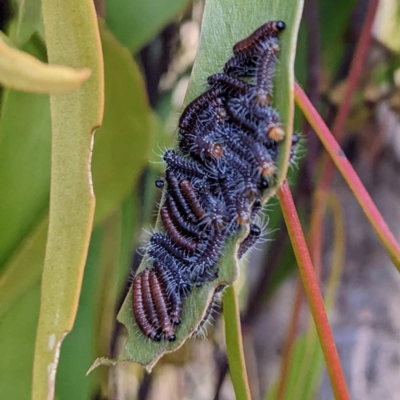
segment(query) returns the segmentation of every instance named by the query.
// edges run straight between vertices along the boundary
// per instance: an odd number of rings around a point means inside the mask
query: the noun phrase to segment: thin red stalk
[[[291,363],[299,322],[301,307],[303,302],[304,292],[301,282],[298,280],[291,318],[285,343],[280,369],[279,380],[277,392],[275,400],[283,400],[284,398]]]
[[[400,271],[400,248],[395,238],[382,217],[362,183],[360,179],[330,131],[301,88],[295,82],[295,101],[318,135],[326,150],[348,184],[353,193],[379,238],[385,247],[397,269]]]
[[[275,400],[280,400],[284,399],[286,385],[289,373],[289,368],[292,358],[296,338],[300,315],[301,306],[304,298],[304,291],[300,280],[298,280],[295,299],[293,304],[293,308],[287,335],[284,346],[283,354],[280,369],[279,379],[277,393]],[[322,222],[325,209],[321,207],[325,205],[325,199],[321,201],[320,197],[324,195],[320,191],[316,191],[314,197],[314,203],[318,206],[313,208],[313,211],[311,219],[310,230],[308,236],[308,245],[317,280],[319,282],[321,267],[321,250]]]
[[[309,304],[323,352],[332,386],[333,392],[336,400],[350,400],[344,376],[337,351],[329,324],[322,297],[317,280],[297,213],[287,181],[285,181],[278,191],[278,195],[284,217],[295,254],[299,269],[300,274]]]
[[[279,380],[276,398],[275,400],[280,400],[284,399],[285,390],[289,373],[289,368],[292,358],[297,333],[297,329],[299,322],[301,306],[304,298],[304,292],[300,279],[297,286],[289,328],[285,342],[279,376]],[[308,245],[317,281],[319,281],[321,269],[321,248],[322,224],[326,201],[326,192],[316,191],[314,195],[314,206],[311,219],[310,230],[308,236]]]

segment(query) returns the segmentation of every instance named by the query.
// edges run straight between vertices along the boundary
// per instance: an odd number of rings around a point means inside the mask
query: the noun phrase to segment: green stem
[[[240,322],[240,316],[237,296],[235,286],[230,286],[225,290],[223,298],[223,313],[225,325],[225,333],[227,352],[231,378],[235,393],[236,399],[245,400],[250,400],[251,398],[243,350],[241,329]]]

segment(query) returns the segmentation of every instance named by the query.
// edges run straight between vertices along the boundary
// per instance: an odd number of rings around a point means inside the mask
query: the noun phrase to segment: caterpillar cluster
[[[240,245],[237,256],[239,258],[256,243],[262,231],[253,221],[262,206],[261,200],[266,190],[274,183],[279,142],[283,140],[285,134],[278,113],[271,105],[274,70],[280,48],[279,33],[286,28],[284,21],[269,21],[233,47],[234,56],[225,64],[223,72],[208,77],[209,89],[190,103],[182,113],[179,123],[179,150],[168,150],[163,157],[166,164],[165,185],[163,180],[156,180],[156,186],[164,190],[163,202],[160,208],[160,217],[164,230],[152,235],[147,249],[152,265],[137,275],[133,283],[133,313],[140,330],[152,340],[175,340],[175,332],[182,319],[183,301],[193,289],[215,280],[218,276],[217,262],[228,238],[244,226],[250,226],[249,233]]]

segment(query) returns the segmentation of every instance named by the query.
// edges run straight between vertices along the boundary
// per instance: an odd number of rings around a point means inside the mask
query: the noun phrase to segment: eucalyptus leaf
[[[186,104],[207,89],[206,77],[221,70],[224,64],[232,55],[232,46],[268,20],[280,19],[286,22],[287,28],[281,35],[282,42],[280,60],[276,77],[275,101],[286,130],[286,139],[280,147],[280,156],[278,162],[279,174],[276,186],[268,192],[265,201],[273,194],[277,187],[285,178],[288,166],[294,109],[293,100],[293,83],[294,79],[293,68],[297,34],[303,2],[292,0],[284,3],[278,0],[253,0],[244,2],[227,0],[207,0],[205,8],[199,48],[192,74],[185,102]],[[99,359],[93,364],[92,368],[102,364],[109,364],[117,361],[130,360],[146,366],[149,371],[161,356],[180,347],[186,339],[195,333],[204,316],[216,288],[233,283],[238,275],[236,255],[238,244],[246,233],[246,228],[228,239],[217,264],[219,271],[219,277],[211,283],[198,288],[193,288],[192,293],[184,300],[183,320],[176,332],[176,340],[172,342],[154,342],[145,337],[136,324],[132,310],[132,293],[130,289],[117,318],[127,327],[129,338],[117,360]],[[150,266],[149,259],[145,256],[138,273]]]

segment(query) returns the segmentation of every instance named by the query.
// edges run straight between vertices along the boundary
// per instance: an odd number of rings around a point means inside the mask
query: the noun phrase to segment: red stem
[[[298,84],[295,83],[294,92],[295,90],[295,99],[297,104],[318,135],[326,150],[346,181],[382,243],[383,243],[397,269],[400,270],[400,248],[395,238],[382,217],[362,183],[360,179],[335,139],[322,119]]]
[[[300,274],[313,317],[325,359],[334,394],[336,400],[350,400],[344,376],[335,344],[332,332],[330,328],[321,293],[320,292],[317,280],[297,213],[287,181],[285,181],[278,191],[278,195],[284,217],[295,254],[299,269]]]

